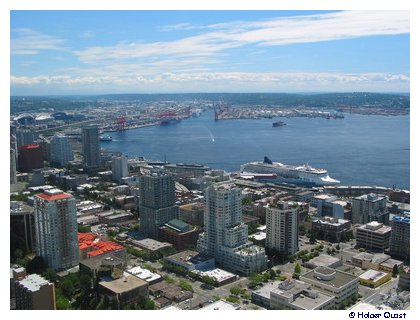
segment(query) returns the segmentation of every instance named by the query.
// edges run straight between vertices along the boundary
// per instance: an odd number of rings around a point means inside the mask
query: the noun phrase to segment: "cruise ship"
[[[241,166],[241,176],[245,178],[253,177],[254,179],[261,180],[270,180],[270,182],[280,182],[300,185],[317,186],[330,186],[339,184],[341,182],[328,176],[328,172],[323,169],[317,169],[310,166],[308,164],[300,166],[285,165],[281,163],[275,162],[273,163],[268,157],[264,157],[264,162],[251,162]]]

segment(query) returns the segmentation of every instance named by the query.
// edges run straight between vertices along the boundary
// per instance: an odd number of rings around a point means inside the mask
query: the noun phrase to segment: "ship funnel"
[[[264,156],[264,160],[263,163],[268,164],[272,164],[272,161],[266,156]]]

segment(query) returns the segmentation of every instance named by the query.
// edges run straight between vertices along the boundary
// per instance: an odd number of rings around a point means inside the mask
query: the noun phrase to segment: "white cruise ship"
[[[270,180],[273,182],[281,182],[293,184],[316,186],[328,186],[340,184],[340,181],[329,177],[328,172],[323,169],[317,169],[310,166],[308,164],[300,166],[285,165],[281,163],[275,162],[273,163],[268,157],[264,157],[264,162],[251,162],[241,166],[241,176],[246,178],[252,177],[261,180]]]

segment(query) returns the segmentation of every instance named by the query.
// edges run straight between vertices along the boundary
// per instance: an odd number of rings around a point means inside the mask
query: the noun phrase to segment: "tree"
[[[304,235],[306,233],[306,229],[305,225],[301,224],[300,226],[299,224],[299,233],[300,235]]]
[[[63,295],[69,299],[71,299],[76,290],[74,286],[72,281],[69,279],[67,278],[65,279],[59,283],[59,288],[63,294]]]
[[[335,246],[336,250],[340,250],[340,245],[338,244]]]
[[[56,301],[56,308],[59,310],[67,310],[71,309],[71,305],[69,301],[65,297],[61,296],[57,296]]]
[[[301,267],[299,263],[296,263],[295,265],[294,272],[298,274],[302,273],[301,272]]]
[[[56,282],[58,280],[58,276],[55,270],[51,268],[47,268],[45,272],[41,275],[43,275],[43,277],[52,282]]]
[[[315,235],[316,234],[312,233],[311,232],[309,240],[310,244],[314,244],[316,241]]]
[[[35,256],[32,260],[28,262],[26,267],[27,271],[27,273],[31,274],[32,273],[41,274],[46,270],[47,266],[41,256]]]
[[[393,278],[397,277],[398,273],[399,275],[399,270],[397,265],[395,264],[394,264],[392,272],[392,277],[395,277]]]

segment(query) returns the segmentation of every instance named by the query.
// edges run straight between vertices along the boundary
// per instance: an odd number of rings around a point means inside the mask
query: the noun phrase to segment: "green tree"
[[[186,291],[190,291],[193,292],[193,290],[192,285],[185,280],[180,280],[179,285],[181,288],[182,289]]]
[[[298,274],[302,273],[301,272],[301,265],[298,263],[295,264],[294,272]]]
[[[65,279],[59,283],[59,288],[63,294],[63,295],[69,299],[71,299],[76,290],[75,286],[74,286],[72,281],[68,278]]]
[[[52,282],[56,282],[58,280],[58,276],[55,270],[51,268],[47,268],[45,272],[41,275],[43,275],[43,277]]]
[[[393,278],[397,277],[398,273],[399,275],[399,270],[397,265],[395,264],[394,264],[392,272],[392,277],[395,277]]]
[[[62,296],[57,296],[56,299],[56,308],[59,310],[67,310],[71,309],[71,305],[68,299]]]
[[[46,270],[47,266],[44,261],[42,257],[38,256],[35,256],[33,259],[28,262],[26,267],[27,271],[27,273],[32,274],[32,273],[41,274]]]
[[[314,244],[316,241],[315,234],[313,233],[311,233],[309,239],[310,244]]]

